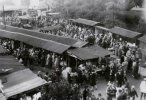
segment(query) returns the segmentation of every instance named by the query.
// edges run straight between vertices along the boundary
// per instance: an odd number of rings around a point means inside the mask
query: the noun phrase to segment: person
[[[88,92],[86,86],[83,92],[83,100],[87,100]]]
[[[135,86],[133,84],[131,87],[130,94],[129,92],[130,98],[131,100],[135,100],[135,97],[138,97],[137,91],[135,90]]]
[[[116,98],[117,96],[117,100],[124,100],[122,99],[123,97],[123,91],[120,89],[119,88]]]
[[[123,75],[121,70],[120,69],[116,75],[116,78],[117,86],[120,87],[123,85],[123,80],[124,82],[123,77]]]
[[[93,90],[96,84],[96,75],[93,71],[90,76],[90,85],[92,86],[92,90]]]
[[[122,100],[129,100],[129,92],[128,88],[123,88]]]
[[[140,90],[141,94],[140,100],[142,100],[143,95],[144,96],[144,100],[146,100],[146,78],[143,78],[145,79],[141,82],[140,86]]]
[[[115,94],[116,90],[114,89],[113,88],[112,84],[111,83],[107,88],[106,90],[107,96],[107,100],[112,100],[113,98],[114,96],[115,98]]]
[[[97,100],[105,100],[102,96],[102,94],[100,93],[98,93],[98,97]]]

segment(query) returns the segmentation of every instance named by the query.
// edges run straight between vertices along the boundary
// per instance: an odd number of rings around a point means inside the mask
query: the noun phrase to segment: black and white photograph
[[[0,0],[0,100],[146,100],[146,0]]]

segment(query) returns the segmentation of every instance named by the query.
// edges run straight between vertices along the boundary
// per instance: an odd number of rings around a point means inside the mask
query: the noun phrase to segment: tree
[[[127,0],[126,3],[126,10],[130,10],[134,7],[138,7],[136,6],[141,7],[142,7],[144,2],[144,0]]]

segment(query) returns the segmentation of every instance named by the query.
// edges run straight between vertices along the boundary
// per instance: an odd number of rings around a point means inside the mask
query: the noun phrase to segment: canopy
[[[81,47],[87,44],[86,42],[83,42],[75,39],[64,37],[52,35],[47,34],[38,32],[32,31],[25,29],[14,27],[12,26],[8,26],[0,25],[0,29],[7,30],[8,31],[21,33],[33,36],[40,38],[49,40],[53,41],[66,45],[76,47]]]
[[[85,25],[90,26],[94,26],[98,24],[100,24],[100,22],[98,22],[94,21],[81,18],[77,18],[79,19],[71,19],[72,22],[73,20],[73,22]]]
[[[110,52],[109,51],[104,49],[101,47],[97,45],[95,45],[91,46],[82,48],[73,49],[68,51],[69,54],[74,56],[80,59],[81,60],[87,60],[94,59],[100,57],[104,57],[110,55]]]
[[[3,90],[5,94],[6,97],[10,97],[24,92],[28,91],[41,86],[47,83],[47,82],[39,77],[31,71],[28,69],[23,69],[25,70],[21,70],[13,73],[6,76],[7,82],[8,83],[3,84],[4,86]]]
[[[25,34],[23,34],[15,32],[16,33],[3,30],[0,30],[0,36],[3,37],[16,40],[20,41],[33,46],[45,49],[46,50],[51,51],[56,53],[61,54],[67,50],[68,50],[68,49],[70,46],[59,43],[49,40],[43,39],[33,36]]]
[[[138,40],[142,42],[146,43],[146,35],[144,35],[144,36],[139,38]]]
[[[109,30],[109,31],[115,34],[125,37],[132,38],[132,39],[137,37],[138,36],[142,34],[137,32],[136,32],[122,28],[118,27],[115,27]]]

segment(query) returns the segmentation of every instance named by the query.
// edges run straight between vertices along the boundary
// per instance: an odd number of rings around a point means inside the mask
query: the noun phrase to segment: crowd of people
[[[77,68],[75,69],[67,66],[67,63],[63,56],[55,54],[56,53],[49,52],[40,48],[28,47],[24,46],[22,47],[14,48],[12,40],[8,39],[1,41],[1,45],[8,49],[19,61],[21,63],[33,70],[33,66],[37,64],[43,68],[47,67],[49,69],[54,69],[51,73],[40,71],[38,72],[38,76],[46,80],[49,83],[44,87],[42,89],[42,96],[36,100],[49,100],[53,99],[62,100],[112,100],[115,98],[118,100],[137,100],[138,95],[137,90],[134,85],[130,85],[127,75],[132,75],[133,79],[138,79],[140,75],[139,74],[139,67],[141,59],[142,54],[140,49],[136,45],[125,40],[121,38],[114,38],[111,32],[95,32],[93,28],[71,24],[70,22],[62,19],[60,21],[56,20],[48,20],[44,17],[45,18],[38,18],[38,26],[50,26],[59,24],[63,25],[61,30],[50,31],[46,34],[50,34],[68,37],[81,40],[82,41],[91,42],[111,51],[115,57],[107,57],[95,60],[97,64],[93,65],[92,61],[82,63],[79,63]],[[99,77],[106,78],[107,82],[106,96],[102,96],[102,93],[99,92],[98,97],[95,97],[92,92],[97,90],[97,83]],[[69,89],[71,89],[71,93],[62,94],[58,94],[55,96],[51,93],[53,89],[52,86],[54,86],[61,82],[58,87],[67,87],[62,80],[69,84]],[[141,94],[141,99],[143,96],[146,98],[145,90],[141,88],[146,86],[143,85],[144,81],[140,87],[142,91]],[[8,21],[11,18],[7,18]],[[90,41],[90,37],[92,41]]]

